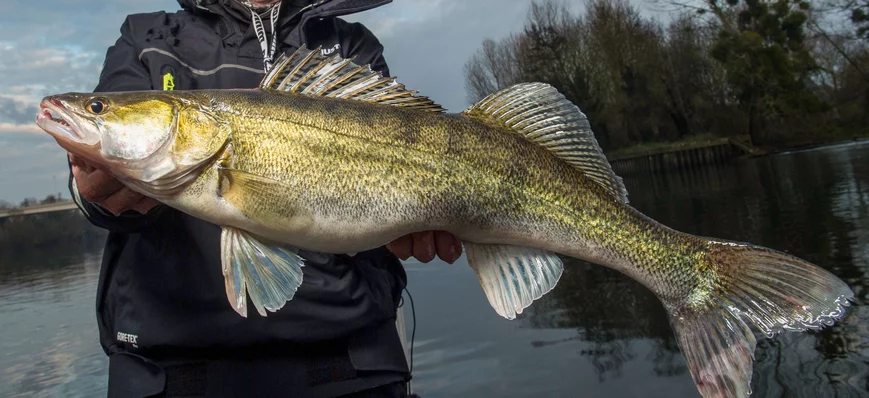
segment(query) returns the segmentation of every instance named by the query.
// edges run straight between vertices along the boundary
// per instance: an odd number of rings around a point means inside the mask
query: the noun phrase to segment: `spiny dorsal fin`
[[[303,46],[289,56],[282,55],[260,84],[260,88],[309,95],[365,101],[435,112],[445,112],[442,107],[426,97],[416,95],[417,91],[407,90],[404,85],[397,83],[394,77],[384,77],[378,72],[371,69],[369,65],[357,65],[350,59],[345,59],[338,55],[328,57],[323,55],[319,47],[312,51]]]
[[[628,202],[627,193],[621,178],[615,174],[594,136],[586,117],[577,107],[551,86],[543,83],[522,83],[505,88],[494,93],[468,108],[463,113],[473,117],[481,117],[500,122],[534,142],[548,149],[561,158],[584,172],[588,177],[608,190],[618,200],[624,203]]]

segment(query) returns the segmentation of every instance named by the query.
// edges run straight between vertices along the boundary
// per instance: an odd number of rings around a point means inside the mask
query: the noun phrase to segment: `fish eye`
[[[104,112],[108,109],[108,105],[107,100],[100,98],[94,98],[89,100],[85,106],[88,111],[93,114],[100,114]]]

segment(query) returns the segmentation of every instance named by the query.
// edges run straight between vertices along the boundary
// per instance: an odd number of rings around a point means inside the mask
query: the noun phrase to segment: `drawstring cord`
[[[263,56],[264,71],[267,73],[272,68],[278,40],[277,23],[279,16],[281,1],[271,7],[270,12],[270,17],[272,37],[271,46],[269,43],[265,30],[263,22],[259,14],[251,8],[252,27],[253,26],[257,37],[260,43]]]

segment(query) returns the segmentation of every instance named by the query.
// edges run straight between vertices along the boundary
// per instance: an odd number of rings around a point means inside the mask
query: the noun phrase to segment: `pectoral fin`
[[[221,258],[227,296],[234,310],[243,316],[247,317],[247,306],[246,293],[250,295],[251,301],[261,316],[266,316],[266,310],[273,312],[279,310],[288,301],[292,299],[303,279],[302,267],[304,260],[295,253],[293,249],[273,243],[266,243],[255,236],[243,230],[224,226],[221,238]]]
[[[554,253],[532,248],[502,245],[493,245],[464,243],[469,263],[476,273],[490,303],[497,313],[507,319],[513,319],[532,303],[554,288],[563,273],[563,264],[560,258]]]

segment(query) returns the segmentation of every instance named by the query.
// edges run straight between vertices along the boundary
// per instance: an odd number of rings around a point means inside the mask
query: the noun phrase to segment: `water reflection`
[[[660,375],[679,375],[687,370],[678,355],[674,355],[675,343],[662,305],[650,291],[636,282],[605,268],[573,259],[565,259],[565,273],[556,289],[533,306],[525,318],[530,326],[536,328],[576,328],[578,333],[575,338],[592,344],[578,353],[590,361],[596,370],[599,380],[622,376],[621,369],[626,362],[636,359],[635,339],[651,339],[653,348],[647,356],[653,358],[654,367],[653,372]],[[557,342],[536,342],[535,345],[556,344]]]
[[[106,236],[106,232],[93,226],[77,211],[70,210],[26,216],[0,218],[0,284],[10,280],[19,283],[29,275],[34,280],[52,276],[55,270],[65,267],[71,262],[81,261],[96,251],[100,251]]]
[[[4,331],[0,345],[0,397],[40,396],[87,397],[105,395],[106,360],[98,345],[93,308],[100,257],[99,247],[104,234],[74,212],[6,219],[0,227],[0,234],[6,234],[0,244],[0,330]],[[35,239],[29,244],[22,244],[26,239]]]
[[[869,335],[866,304],[869,264],[869,143],[741,161],[730,165],[660,175],[634,176],[626,179],[632,204],[651,217],[685,232],[752,242],[785,251],[816,263],[844,279],[854,290],[857,300],[844,321],[820,332],[782,335],[773,340],[759,339],[753,386],[756,396],[816,397],[821,396],[853,397],[867,396]],[[532,328],[576,328],[576,337],[547,342],[536,342],[537,347],[577,339],[590,343],[592,348],[580,352],[592,364],[600,379],[625,378],[622,370],[630,361],[651,361],[656,376],[688,375],[660,302],[642,286],[621,275],[594,265],[572,260],[557,288],[533,306],[526,319]],[[640,359],[635,347],[639,341],[651,340],[652,351]]]

